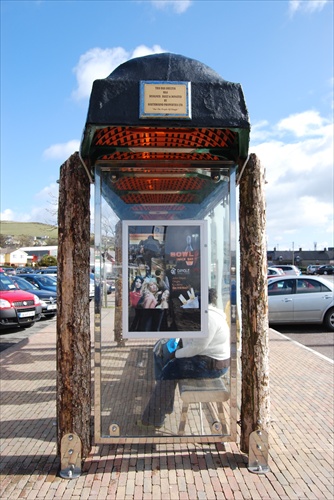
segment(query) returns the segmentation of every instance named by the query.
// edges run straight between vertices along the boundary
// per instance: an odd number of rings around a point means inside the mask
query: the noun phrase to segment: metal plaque
[[[163,118],[161,119],[176,118],[191,119],[191,82],[169,81],[140,81],[140,118]]]

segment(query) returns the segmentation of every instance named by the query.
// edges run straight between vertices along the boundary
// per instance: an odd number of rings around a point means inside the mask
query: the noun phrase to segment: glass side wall
[[[235,285],[231,287],[231,227],[235,229],[234,210],[230,210],[230,184],[230,176],[225,176],[207,206],[198,213],[195,206],[193,218],[181,219],[166,220],[166,214],[155,215],[153,220],[120,220],[114,192],[110,200],[107,188],[110,172],[96,168],[95,187],[95,442],[167,442],[171,440],[216,442],[222,435],[227,442],[233,433],[235,410],[230,404],[236,400],[236,384],[229,365],[230,351],[235,358],[235,335],[231,311],[235,308]]]

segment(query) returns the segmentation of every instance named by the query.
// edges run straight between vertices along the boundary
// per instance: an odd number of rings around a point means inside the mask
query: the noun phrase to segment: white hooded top
[[[192,357],[198,355],[204,355],[219,360],[230,359],[230,330],[226,320],[226,316],[223,311],[209,304],[208,311],[208,336],[200,338],[182,338],[183,347],[175,351],[175,358]]]

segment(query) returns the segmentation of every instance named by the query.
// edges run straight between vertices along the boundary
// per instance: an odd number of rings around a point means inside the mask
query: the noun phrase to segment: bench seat
[[[225,417],[222,403],[230,398],[230,393],[225,384],[223,378],[216,378],[214,379],[184,379],[179,381],[179,390],[182,403],[182,410],[179,428],[179,434],[183,436],[187,418],[189,405],[197,403],[199,404],[201,431],[203,435],[202,403],[216,403],[219,417],[219,422],[214,422],[212,429],[214,434],[218,431],[221,431],[225,425]]]

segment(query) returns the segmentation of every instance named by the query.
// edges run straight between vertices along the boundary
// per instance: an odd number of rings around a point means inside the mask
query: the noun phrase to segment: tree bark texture
[[[266,233],[266,219],[264,185],[265,184],[264,175],[259,159],[255,155],[251,154],[240,181],[240,202],[239,215],[240,237],[240,256],[242,332],[242,350],[241,361],[242,369],[241,434],[240,447],[243,452],[248,453],[249,449],[249,435],[255,430],[264,430],[269,432],[270,422],[269,364],[268,317],[267,284]]]
[[[58,455],[61,451],[60,446],[62,437],[67,434],[74,433],[78,435],[81,441],[83,458],[87,456],[91,448],[91,433],[90,429],[91,411],[91,356],[89,298],[90,233],[90,183],[84,168],[81,163],[78,153],[74,153],[60,168],[58,222],[58,288],[57,341],[57,407]]]

